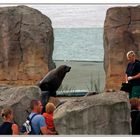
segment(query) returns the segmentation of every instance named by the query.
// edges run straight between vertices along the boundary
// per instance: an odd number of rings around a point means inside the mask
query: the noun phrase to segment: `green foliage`
[[[93,92],[93,91],[97,93],[101,93],[100,86],[100,77],[98,72],[98,76],[97,80],[93,80],[93,78],[92,73],[90,77],[89,85],[87,85],[87,88],[89,92]]]
[[[100,81],[101,83],[100,78],[100,76],[98,72],[98,76],[96,80],[93,79],[93,75],[91,74],[88,85],[87,86],[88,91],[91,92],[101,93],[102,92],[101,89]],[[76,96],[77,94],[77,93],[75,89],[75,87],[71,87],[68,85],[61,85],[59,89],[58,88],[58,92],[61,92],[61,95],[65,94],[64,95],[66,94],[67,96],[71,96],[70,95],[75,93]]]
[[[73,87],[71,87],[67,85],[61,85],[58,90],[59,91],[63,92],[68,91],[75,91],[75,88]]]

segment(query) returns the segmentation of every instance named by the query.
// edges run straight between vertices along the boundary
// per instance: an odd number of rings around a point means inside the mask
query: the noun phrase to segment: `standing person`
[[[4,108],[6,109],[2,109],[1,114],[1,115],[3,119],[3,123],[0,127],[0,135],[18,135],[19,133],[19,129],[17,125],[18,124],[13,123],[13,113],[11,109],[9,108]]]
[[[137,117],[135,121],[135,122],[132,133],[134,135],[140,135],[140,113],[138,113]]]
[[[47,130],[45,120],[43,116],[41,114],[43,106],[42,107],[41,101],[37,100],[32,100],[30,105],[31,111],[31,115],[30,113],[29,118],[32,118],[31,123],[31,125],[33,129],[35,134],[33,135],[38,135],[43,134],[43,135],[47,134]],[[34,116],[32,119],[33,114]]]
[[[131,111],[131,123],[132,131],[132,135],[138,134],[139,133],[140,135],[140,126],[138,124],[138,117],[140,113],[140,99],[138,98],[132,98],[130,99]],[[136,121],[137,119],[137,123]]]
[[[43,113],[43,115],[45,119],[47,126],[47,134],[52,135],[53,135],[57,134],[55,130],[55,128],[53,118],[53,113],[56,108],[54,104],[49,102],[48,104],[47,102],[46,109],[46,113]]]
[[[130,94],[129,92],[129,98],[133,98],[137,97],[135,98],[140,98],[140,60],[139,62],[136,58],[136,56],[134,52],[135,51],[129,51],[127,54],[127,58],[129,63],[128,63],[126,71],[126,83],[130,83],[132,86],[132,90]]]

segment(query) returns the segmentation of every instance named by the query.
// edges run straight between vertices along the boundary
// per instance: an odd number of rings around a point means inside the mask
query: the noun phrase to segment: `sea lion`
[[[38,85],[40,88],[42,92],[42,96],[41,98],[43,106],[45,106],[48,101],[50,96],[54,97],[56,96],[56,92],[60,86],[66,74],[66,73],[70,71],[71,67],[70,67],[66,65],[63,65],[59,66],[60,67],[54,69],[49,72],[48,73],[39,83]]]
[[[49,96],[56,96],[55,92],[57,91],[61,84],[66,74],[66,73],[70,71],[71,67],[70,67],[66,65],[62,65],[60,66],[59,67],[54,69],[49,72],[48,73],[39,83],[39,86],[42,91],[49,91],[49,92],[53,94]]]

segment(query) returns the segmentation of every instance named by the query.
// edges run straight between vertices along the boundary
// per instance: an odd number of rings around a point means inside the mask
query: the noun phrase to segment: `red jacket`
[[[55,128],[54,125],[53,117],[53,113],[49,114],[47,113],[43,113],[43,115],[45,119],[46,124],[48,129],[54,129]]]

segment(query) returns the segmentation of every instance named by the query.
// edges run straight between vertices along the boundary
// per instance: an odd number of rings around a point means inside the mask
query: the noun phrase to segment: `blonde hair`
[[[47,102],[46,109],[46,113],[50,114],[53,113],[56,108],[54,104],[49,102],[48,104]]]
[[[128,52],[127,53],[127,57],[131,56],[135,56],[135,52],[134,51],[130,51]]]
[[[10,108],[4,108],[3,110],[2,108],[1,114],[2,118],[7,118],[9,114],[10,116],[12,113],[12,109]]]

